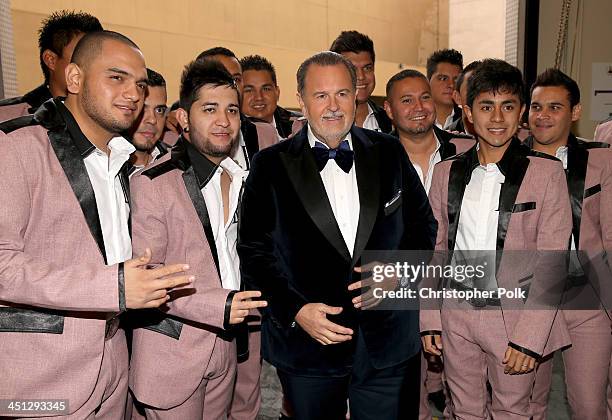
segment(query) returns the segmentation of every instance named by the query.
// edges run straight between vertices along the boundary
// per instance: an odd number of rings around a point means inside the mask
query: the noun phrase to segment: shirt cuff
[[[508,346],[528,356],[533,358],[537,361],[539,361],[540,360],[542,356],[533,351],[530,350],[526,348],[520,346],[512,342],[508,342]]]
[[[226,330],[230,328],[232,326],[229,324],[231,309],[234,295],[238,292],[235,290],[231,290],[228,295],[226,299],[224,311],[224,315],[223,328]]]
[[[127,310],[125,296],[125,284],[124,263],[122,262],[118,264],[118,284],[119,306],[119,311],[124,312]]]
[[[435,330],[428,330],[420,332],[420,335],[421,337],[431,335],[436,335],[441,336],[441,331]]]

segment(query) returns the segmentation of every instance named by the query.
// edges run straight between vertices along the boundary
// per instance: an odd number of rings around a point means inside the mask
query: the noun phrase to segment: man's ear
[[[71,63],[66,66],[65,70],[65,74],[67,91],[70,94],[77,94],[81,92],[84,81],[84,74],[82,69],[75,63]]]
[[[182,108],[178,108],[176,111],[176,118],[182,130],[184,136],[188,139],[189,139],[189,121],[188,112]]]
[[[384,109],[388,117],[393,121],[393,115],[391,107],[388,101],[389,100],[385,100],[383,106]]]
[[[463,108],[463,105],[461,101],[461,97],[459,91],[458,91],[455,89],[452,94],[452,98],[455,103],[459,108]]]
[[[303,115],[306,117],[307,113],[306,108],[304,102],[300,93],[296,93],[296,97],[301,110]]]
[[[577,103],[572,109],[572,122],[578,121],[580,119],[582,111],[582,107],[580,103]]]
[[[469,122],[473,124],[474,124],[473,120],[472,111],[470,106],[466,104],[467,105],[464,105],[462,109],[465,113]]]
[[[54,52],[49,49],[47,49],[43,51],[42,56],[42,60],[46,66],[47,66],[50,71],[55,71],[57,63],[59,56]]]

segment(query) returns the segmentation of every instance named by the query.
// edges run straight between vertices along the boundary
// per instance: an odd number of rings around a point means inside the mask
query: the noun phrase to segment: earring
[[[189,127],[185,127],[183,130],[183,132],[187,132],[188,134],[189,130]]]

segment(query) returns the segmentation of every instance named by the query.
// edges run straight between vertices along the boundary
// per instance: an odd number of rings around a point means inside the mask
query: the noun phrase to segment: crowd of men
[[[568,402],[573,420],[612,420],[611,264],[606,254],[612,247],[612,120],[598,125],[594,141],[577,138],[570,129],[581,116],[580,91],[576,82],[556,68],[542,72],[527,92],[520,70],[504,61],[489,58],[464,65],[461,53],[451,48],[434,52],[427,61],[427,74],[407,68],[388,79],[382,108],[371,98],[376,85],[374,44],[366,34],[342,31],[329,48],[306,59],[296,71],[298,112],[282,109],[274,64],[258,54],[240,58],[224,46],[200,52],[182,71],[179,99],[169,107],[164,76],[149,68],[139,47],[124,35],[107,30],[90,14],[61,11],[48,16],[40,29],[39,46],[44,83],[22,97],[0,100],[0,355],[0,417],[95,419],[255,419],[259,411],[262,357],[275,367],[283,390],[282,419],[432,419],[431,406],[456,419],[546,419],[555,352],[563,357]],[[477,250],[494,252],[495,277],[529,294],[520,308],[494,293],[485,299],[447,298],[411,311],[382,306],[375,287],[394,292],[404,284],[395,278],[375,285],[367,252],[411,250],[453,254]],[[550,256],[516,259],[512,250],[561,254],[560,271]],[[543,308],[528,305],[542,295],[558,297]],[[578,295],[592,305],[571,306]]]

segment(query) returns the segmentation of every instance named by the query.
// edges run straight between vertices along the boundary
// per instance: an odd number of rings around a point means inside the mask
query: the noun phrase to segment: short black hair
[[[323,51],[312,56],[305,60],[299,67],[296,74],[298,91],[302,96],[305,85],[305,79],[308,69],[312,65],[327,66],[344,65],[347,69],[350,75],[353,89],[356,90],[356,82],[357,80],[355,67],[351,62],[340,54],[330,51]]]
[[[574,80],[558,69],[549,68],[537,76],[537,77],[530,90],[530,96],[532,95],[535,88],[540,87],[562,87],[567,90],[571,108],[580,103],[580,90],[578,85]]]
[[[467,104],[471,108],[476,97],[480,94],[486,92],[500,93],[501,92],[518,95],[521,105],[525,103],[525,97],[524,93],[525,89],[522,75],[519,69],[503,60],[497,59],[485,59],[473,72],[468,81]]]
[[[428,80],[424,74],[416,70],[412,69],[406,69],[399,72],[390,78],[386,85],[386,96],[388,97],[395,83],[408,78],[421,78],[429,84]]]
[[[80,67],[84,67],[98,56],[102,52],[102,48],[104,41],[111,40],[117,41],[125,44],[137,50],[141,50],[131,39],[120,33],[107,30],[100,31],[87,33],[77,44],[72,55],[71,63],[75,63]]]
[[[357,54],[361,52],[367,52],[371,55],[372,62],[375,62],[374,42],[366,35],[354,30],[342,31],[338,37],[333,42],[329,50],[340,54],[350,52]]]
[[[218,46],[219,47],[214,47],[201,52],[197,57],[196,60],[200,61],[205,60],[211,57],[215,56],[220,55],[232,58],[238,59],[234,52],[227,48]]]
[[[248,70],[265,71],[269,72],[272,79],[275,85],[277,85],[277,78],[275,69],[271,62],[264,57],[257,55],[250,55],[241,59],[240,62],[243,73]]]
[[[455,87],[456,90],[459,91],[462,85],[466,75],[467,74],[474,71],[482,62],[481,60],[477,60],[469,63],[462,71],[458,76],[456,80]]]
[[[91,32],[102,31],[103,27],[97,18],[87,13],[65,10],[61,10],[53,13],[42,21],[42,25],[38,32],[38,40],[40,65],[44,75],[45,83],[49,81],[50,72],[43,60],[43,54],[45,50],[49,50],[61,57],[64,49],[76,36],[82,33],[86,34]]]
[[[441,63],[447,63],[458,66],[463,70],[463,58],[462,53],[454,49],[442,49],[435,52],[428,57],[426,66],[427,70],[427,77],[430,81],[432,76],[436,72],[438,64]]]
[[[226,86],[233,88],[236,91],[239,101],[240,97],[236,83],[230,74],[221,63],[215,60],[198,60],[196,59],[185,66],[181,79],[179,99],[180,107],[188,112],[193,104],[198,98],[199,90],[206,85],[212,85],[213,87]]]
[[[148,83],[147,83],[149,87],[164,87],[166,86],[166,82],[163,76],[159,73],[149,68],[147,68],[147,77]]]

